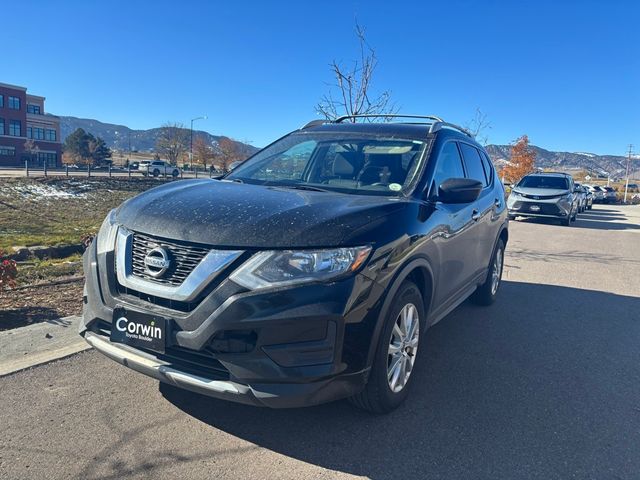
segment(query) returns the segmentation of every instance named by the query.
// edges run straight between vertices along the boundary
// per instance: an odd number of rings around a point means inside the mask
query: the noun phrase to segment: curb
[[[0,332],[0,378],[26,369],[67,357],[91,348],[78,334],[78,326],[81,316],[72,316]]]

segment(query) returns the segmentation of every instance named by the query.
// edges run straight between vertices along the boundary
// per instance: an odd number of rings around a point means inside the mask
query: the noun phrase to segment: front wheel
[[[484,283],[479,286],[472,296],[472,300],[477,304],[487,306],[493,304],[497,296],[503,271],[504,259],[504,252],[505,246],[503,240],[500,239],[494,250],[488,274]]]
[[[179,174],[178,170],[174,170],[173,169],[172,176],[174,179],[178,177],[179,175]]]
[[[415,376],[414,372],[419,348],[426,329],[426,318],[422,294],[416,285],[410,281],[405,281],[395,295],[390,307],[379,337],[374,359],[367,384],[362,392],[348,399],[356,406],[373,413],[387,413],[395,409],[404,401],[408,394],[410,385]]]

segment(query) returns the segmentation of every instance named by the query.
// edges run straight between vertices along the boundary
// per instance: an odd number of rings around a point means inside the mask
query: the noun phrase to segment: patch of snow
[[[28,185],[15,185],[13,188],[18,194],[25,198],[36,199],[36,200],[50,198],[86,198],[86,193],[82,192],[77,192],[67,191],[48,185],[26,184]]]

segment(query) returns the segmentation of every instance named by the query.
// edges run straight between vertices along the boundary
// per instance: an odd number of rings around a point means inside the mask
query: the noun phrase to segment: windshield
[[[523,178],[518,185],[518,187],[527,188],[537,188],[556,189],[569,190],[569,183],[567,178],[561,177],[551,176],[532,175]]]
[[[227,175],[224,179],[249,183],[315,190],[327,190],[348,193],[383,195],[398,195],[407,191],[419,173],[426,142],[417,140],[401,139],[380,135],[317,132],[313,133],[298,133],[287,136],[261,151]]]

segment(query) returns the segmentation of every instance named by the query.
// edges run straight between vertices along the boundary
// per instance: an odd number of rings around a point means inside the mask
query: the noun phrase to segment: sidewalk
[[[31,367],[62,358],[87,349],[92,348],[77,334],[80,317],[72,316],[56,320],[52,320],[28,326],[0,332],[0,377]]]

